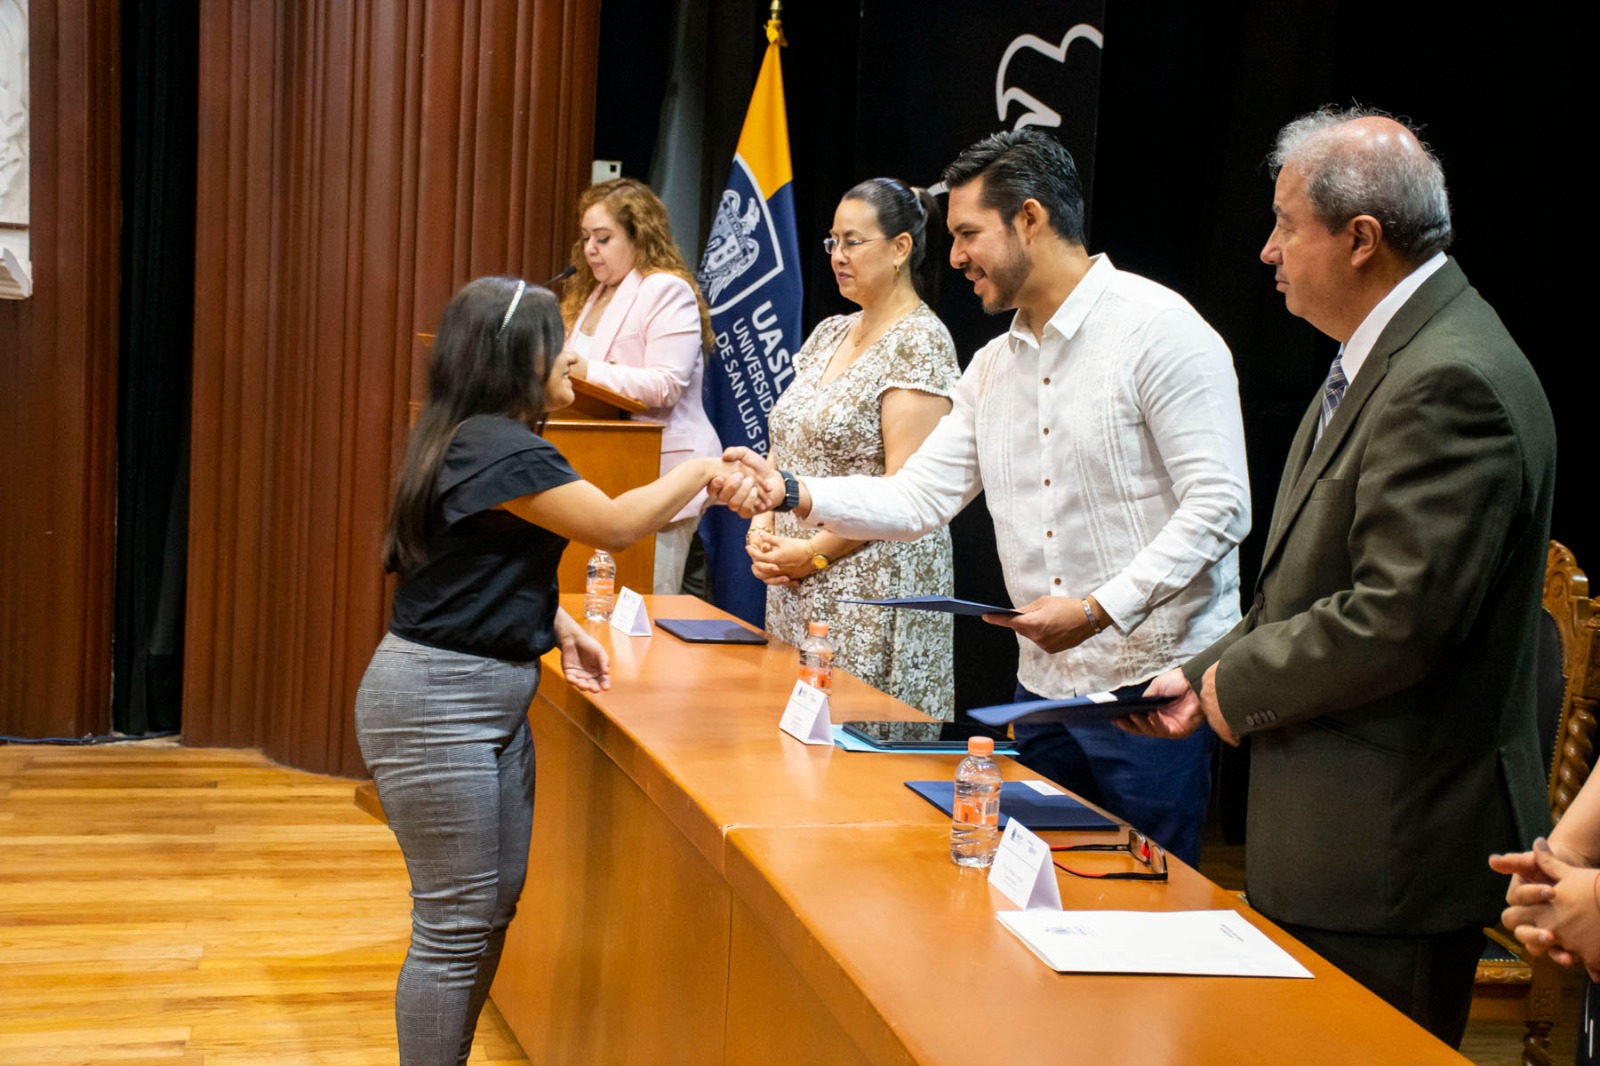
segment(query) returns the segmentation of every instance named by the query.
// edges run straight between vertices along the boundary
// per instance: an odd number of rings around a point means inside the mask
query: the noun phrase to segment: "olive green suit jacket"
[[[1230,727],[1251,744],[1247,829],[1247,888],[1252,904],[1275,919],[1324,929],[1394,935],[1427,935],[1489,919],[1499,910],[1505,883],[1485,866],[1490,852],[1525,846],[1548,827],[1544,772],[1534,725],[1535,642],[1554,481],[1555,435],[1549,404],[1530,365],[1491,309],[1451,259],[1402,306],[1380,337],[1314,449],[1317,402],[1302,420],[1280,484],[1252,605],[1235,630],[1184,667],[1192,683],[1215,661],[1219,704]]]

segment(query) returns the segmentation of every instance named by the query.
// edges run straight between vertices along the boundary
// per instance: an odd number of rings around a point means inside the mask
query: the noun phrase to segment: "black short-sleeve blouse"
[[[474,416],[457,430],[440,465],[436,511],[429,523],[428,563],[401,578],[396,591],[390,631],[405,639],[430,646],[512,661],[533,660],[554,646],[554,618],[558,603],[556,570],[567,539],[497,508],[501,503],[579,480],[579,476],[555,447],[517,420],[502,416]]]

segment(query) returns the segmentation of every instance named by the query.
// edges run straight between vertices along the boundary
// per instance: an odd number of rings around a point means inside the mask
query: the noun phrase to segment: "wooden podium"
[[[550,413],[544,436],[556,446],[583,478],[612,497],[655,480],[659,474],[662,424],[649,421],[631,421],[632,416],[646,411],[646,405],[599,385],[573,377],[574,403]],[[653,533],[616,555],[618,589],[625,586],[645,595],[653,591],[654,543]],[[583,593],[587,561],[594,548],[573,540],[564,553],[557,573],[561,592]],[[409,424],[414,427],[422,405],[415,401],[409,403]],[[424,349],[430,349],[435,336],[430,333],[417,333]]]
[[[604,387],[574,378],[575,399],[571,405],[551,413],[544,434],[563,454],[576,470],[611,497],[655,480],[660,470],[662,423],[631,420],[631,416],[646,411],[645,405]],[[653,590],[654,540],[653,533],[616,555],[618,588],[625,586],[646,595]],[[559,570],[560,591],[580,593],[584,590],[587,561],[594,547],[573,541],[564,552]]]

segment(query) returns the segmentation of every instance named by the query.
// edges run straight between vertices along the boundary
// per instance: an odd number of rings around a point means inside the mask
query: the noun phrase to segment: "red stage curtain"
[[[599,12],[596,0],[446,0],[356,5],[337,0],[218,0],[202,4],[193,432],[184,698],[184,739],[198,745],[258,747],[280,762],[321,772],[362,774],[351,718],[355,687],[386,622],[389,588],[378,562],[388,494],[404,446],[408,401],[422,398],[425,355],[414,335],[432,330],[453,289],[476,275],[505,272],[543,281],[559,268],[574,233],[571,205],[589,177]]]

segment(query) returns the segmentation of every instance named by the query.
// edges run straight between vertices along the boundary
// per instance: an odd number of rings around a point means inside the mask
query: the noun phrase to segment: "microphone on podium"
[[[568,265],[550,280],[546,282],[545,288],[553,288],[556,284],[569,278],[576,273],[576,267],[572,265]]]

